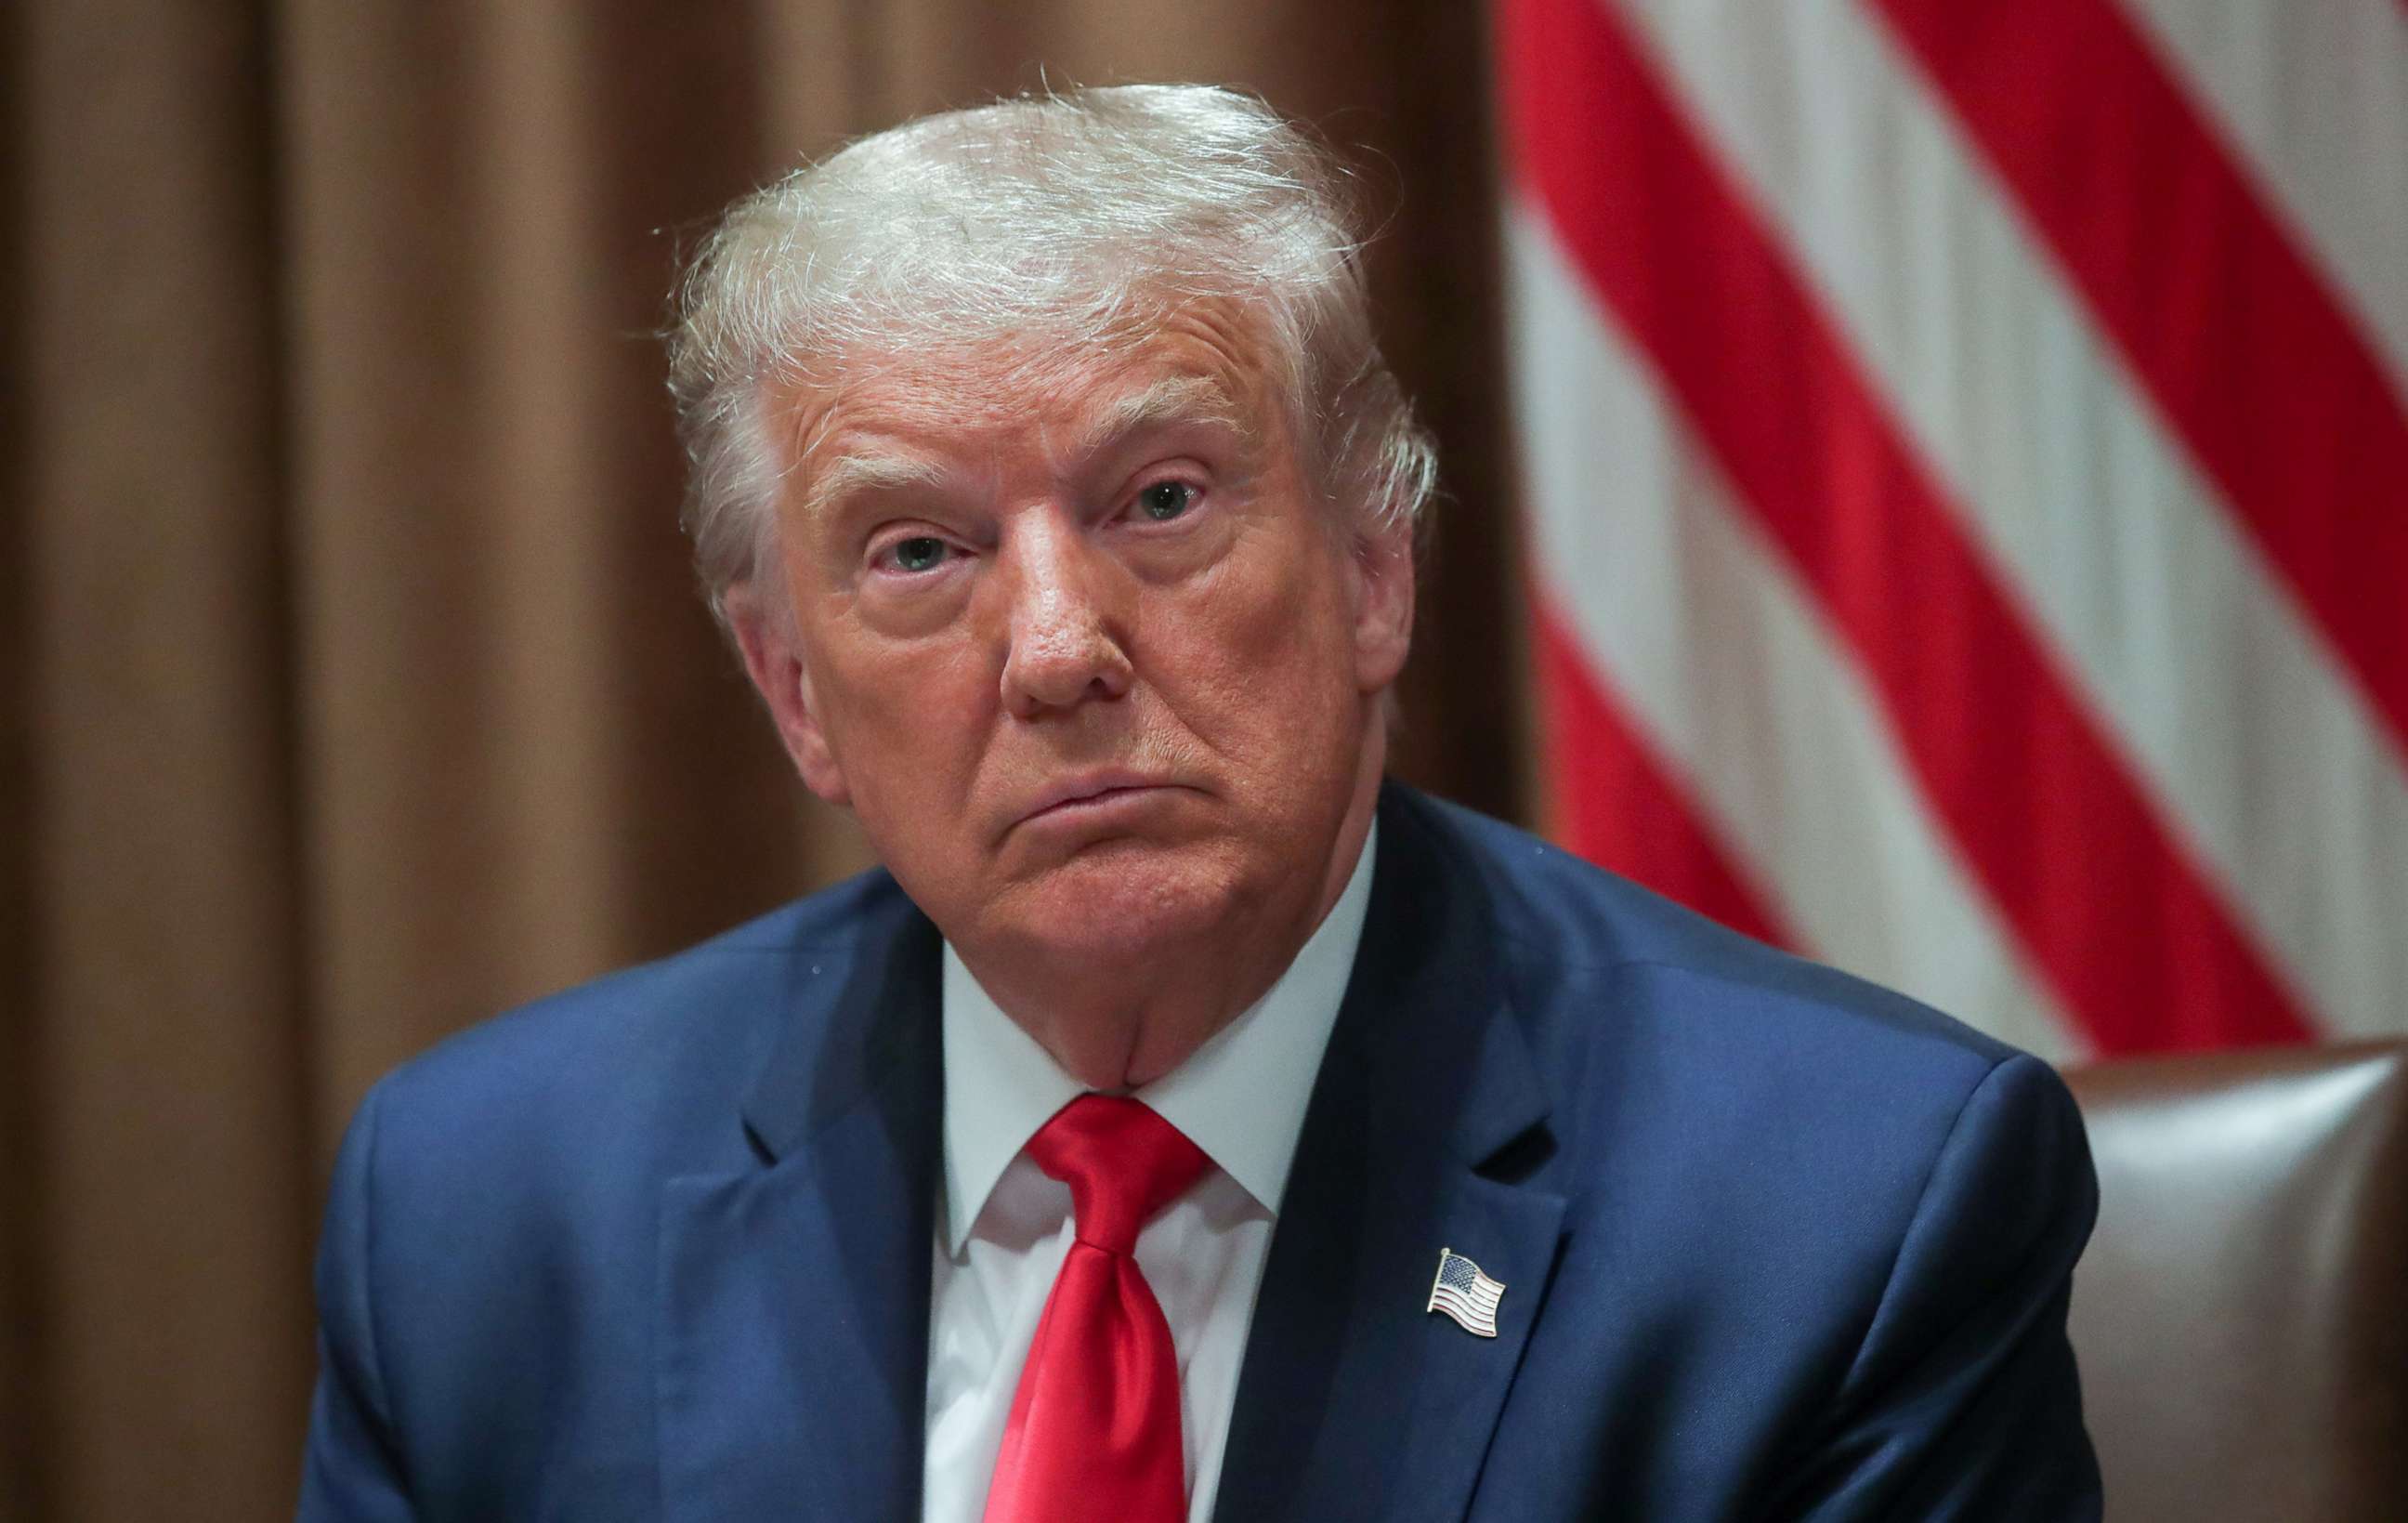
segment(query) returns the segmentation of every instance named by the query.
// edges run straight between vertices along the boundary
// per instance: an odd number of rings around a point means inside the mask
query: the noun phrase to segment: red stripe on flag
[[[2027,0],[2013,6],[1968,5],[1959,0],[1877,0],[2028,214],[2150,395],[2356,676],[2399,741],[2408,742],[2408,415],[2362,334],[2258,198],[2216,131],[2195,110],[2116,5],[2105,0]]]
[[[1761,941],[1795,949],[1797,941],[1697,814],[1686,793],[1628,724],[1558,616],[1534,597],[1537,660],[1546,771],[1558,815],[1559,839],[1577,854]]]
[[[2153,809],[1963,533],[1956,512],[1898,433],[1797,276],[1698,137],[1620,21],[1593,0],[1505,0],[1500,8],[1505,113],[1519,162],[1578,266],[1644,350],[1744,502],[1850,640],[1888,712],[1913,769],[1995,904],[2103,1054],[2300,1039],[2310,1033],[2300,1009]]]

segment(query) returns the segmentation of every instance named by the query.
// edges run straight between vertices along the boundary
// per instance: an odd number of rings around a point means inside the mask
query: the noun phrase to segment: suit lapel
[[[918,1517],[924,1436],[927,1315],[941,1107],[937,934],[896,893],[848,967],[824,957],[797,976],[787,1021],[744,1106],[745,1124],[765,1166],[734,1174],[671,1179],[662,1200],[659,1389],[665,1515],[671,1518],[798,1516],[905,1520]]]
[[[1384,798],[1372,901],[1354,976],[1317,1082],[1280,1215],[1242,1368],[1215,1513],[1225,1523],[1287,1518],[1457,1519],[1464,1514],[1526,1338],[1545,1296],[1565,1208],[1562,1198],[1517,1182],[1547,1154],[1546,1099],[1494,959],[1487,912],[1469,864],[1457,861],[1426,806],[1392,788]],[[1442,1246],[1470,1257],[1505,1286],[1496,1339],[1478,1338],[1426,1307]]]

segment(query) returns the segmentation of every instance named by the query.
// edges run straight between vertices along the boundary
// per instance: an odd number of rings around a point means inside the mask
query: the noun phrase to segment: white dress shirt
[[[1207,1523],[1214,1501],[1240,1362],[1276,1214],[1322,1056],[1350,978],[1369,894],[1374,832],[1340,898],[1283,974],[1261,999],[1170,1073],[1134,1093],[1199,1146],[1215,1166],[1140,1230],[1134,1255],[1170,1327],[1180,1372],[1190,1523]],[[927,1523],[979,1523],[1009,1413],[1044,1304],[1072,1237],[1071,1195],[1022,1152],[1030,1136],[1083,1087],[993,1002],[948,943],[943,952],[944,1180],[934,1254],[923,1515]]]

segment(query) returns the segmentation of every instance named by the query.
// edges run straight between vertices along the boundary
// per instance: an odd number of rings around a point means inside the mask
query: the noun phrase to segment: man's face
[[[797,403],[796,433],[810,453],[781,515],[783,590],[794,611],[790,641],[760,615],[738,618],[750,663],[809,785],[854,810],[888,869],[956,944],[1001,956],[1075,955],[1124,965],[1153,948],[1240,934],[1265,915],[1312,913],[1335,889],[1332,855],[1347,816],[1377,786],[1379,699],[1404,658],[1412,608],[1410,547],[1402,531],[1365,537],[1314,494],[1249,334],[1226,309],[1201,308],[1108,358],[1051,365],[906,362]]]

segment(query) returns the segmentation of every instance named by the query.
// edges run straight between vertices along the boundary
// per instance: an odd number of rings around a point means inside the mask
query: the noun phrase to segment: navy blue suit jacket
[[[1390,785],[1366,931],[1283,1200],[1240,1382],[1216,1516],[1225,1520],[2084,1518],[2098,1514],[2098,1484],[2064,1329],[2069,1276],[2094,1216],[2094,1184],[2077,1113],[2049,1068],[1897,996],[1742,940],[1513,830]],[[318,1520],[910,1519],[918,1514],[940,1107],[938,934],[886,875],[870,873],[676,957],[566,994],[468,1032],[383,1080],[363,1105],[340,1157],[319,1267],[323,1353],[300,1513]],[[1425,1311],[1442,1245],[1507,1285],[1494,1341]]]

